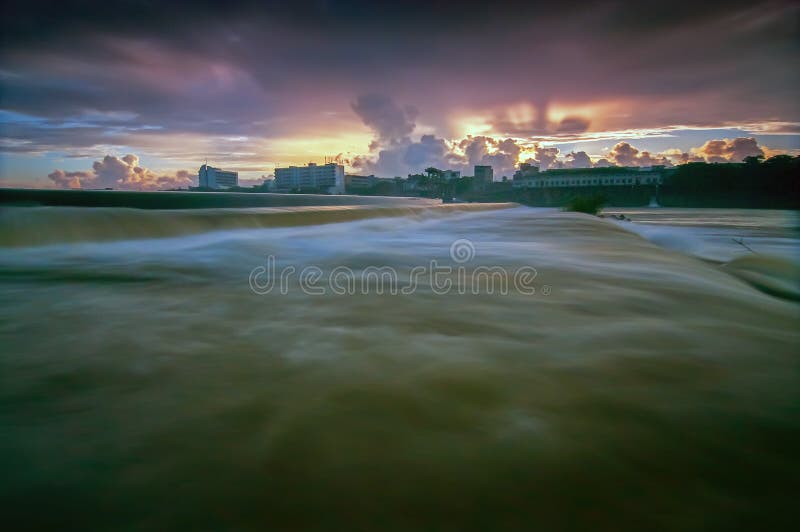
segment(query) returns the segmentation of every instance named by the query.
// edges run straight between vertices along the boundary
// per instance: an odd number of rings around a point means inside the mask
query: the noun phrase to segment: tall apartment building
[[[493,181],[493,166],[476,165],[474,167],[474,177],[477,179],[484,180],[489,182]]]
[[[203,188],[220,189],[228,188],[238,186],[238,172],[228,171],[213,167],[203,164],[198,171],[198,185]]]
[[[476,189],[485,188],[493,182],[493,167],[484,165],[474,165],[474,185]]]

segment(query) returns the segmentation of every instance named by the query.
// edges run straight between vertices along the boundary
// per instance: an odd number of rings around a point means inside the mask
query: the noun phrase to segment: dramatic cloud
[[[352,108],[365,124],[372,129],[378,136],[377,140],[385,142],[396,142],[409,136],[414,130],[416,125],[414,121],[417,115],[417,110],[411,106],[400,107],[387,96],[380,94],[361,95],[352,104]]]
[[[74,172],[68,172],[58,169],[48,175],[48,178],[54,182],[58,186],[62,188],[80,189],[84,183],[90,182],[95,180],[97,176],[91,172],[78,171]]]
[[[669,158],[674,164],[683,164],[693,162],[726,163],[731,162],[742,162],[746,157],[753,156],[767,157],[781,153],[781,150],[774,150],[764,146],[760,146],[755,138],[749,137],[739,137],[732,139],[714,139],[706,141],[702,146],[692,148],[687,152],[676,149],[671,149],[664,151],[660,155]]]
[[[608,159],[614,164],[618,166],[639,166],[668,165],[672,163],[664,156],[653,156],[647,151],[641,151],[631,145],[627,142],[621,142],[616,144],[608,154]]]
[[[671,160],[675,165],[697,162],[706,162],[703,157],[690,153],[684,152],[679,149],[672,148],[664,151],[660,154]]]
[[[401,107],[387,96],[379,94],[371,94],[359,97],[352,105],[353,110],[361,118],[362,122],[373,130],[375,137],[369,147],[370,151],[377,152],[377,158],[366,156],[357,157],[352,163],[354,167],[365,173],[384,175],[402,175],[408,171],[420,171],[429,166],[447,168],[454,160],[451,154],[451,147],[444,139],[428,134],[422,135],[418,141],[413,141],[409,136],[416,127],[415,119],[418,112],[411,106]]]
[[[589,168],[593,166],[591,159],[585,151],[581,151],[577,152],[571,152],[566,156],[566,160],[564,164],[566,168]]]
[[[463,167],[462,172],[470,176],[475,165],[493,166],[495,176],[511,175],[518,163],[521,147],[512,139],[497,140],[491,137],[481,136],[473,137],[469,136],[458,143],[458,148],[463,151]],[[455,154],[453,158],[459,158]]]
[[[738,162],[748,155],[764,155],[765,151],[754,138],[739,138],[707,141],[704,145],[686,152],[673,148],[655,154],[637,147],[626,141],[617,142],[605,156],[594,162],[585,151],[573,151],[563,155],[557,146],[547,146],[539,142],[522,144],[514,138],[498,139],[487,135],[469,136],[461,140],[449,141],[431,134],[424,134],[416,142],[410,136],[417,127],[415,109],[401,107],[386,95],[372,95],[359,97],[352,108],[373,131],[374,137],[369,147],[373,156],[357,156],[350,162],[357,171],[384,176],[401,175],[407,172],[419,172],[430,166],[444,169],[449,168],[460,170],[464,175],[471,175],[474,165],[491,165],[498,176],[511,175],[521,161],[521,154],[525,155],[524,162],[536,166],[542,171],[560,168],[585,168],[611,166],[640,167],[658,165],[668,166],[697,161],[720,162]],[[336,160],[344,161],[340,154]]]
[[[359,156],[353,159],[352,165],[360,172],[385,176],[403,176],[409,172],[419,172],[431,166],[443,169],[451,168],[459,164],[459,157],[452,153],[450,144],[443,139],[432,135],[422,135],[419,141],[413,141],[407,137],[393,142],[385,148],[378,151],[377,158],[368,156]]]
[[[497,112],[495,117],[489,121],[494,132],[499,135],[507,135],[527,137],[550,137],[571,136],[582,133],[588,130],[591,122],[587,117],[572,115],[565,117],[559,121],[553,121],[548,117],[549,107],[546,101],[541,101],[534,104],[523,103],[515,105]]]
[[[131,190],[160,190],[170,188],[186,187],[194,183],[193,178],[188,171],[182,170],[170,175],[160,175],[146,168],[139,166],[139,159],[136,155],[128,154],[121,158],[115,156],[107,155],[101,160],[95,161],[91,171],[85,171],[69,172],[58,169],[48,175],[49,179],[59,186],[65,188],[109,188]]]
[[[572,134],[583,133],[589,129],[590,121],[586,118],[574,116],[570,116],[563,119],[558,125],[556,132],[564,134]]]
[[[423,135],[418,142],[411,143],[406,147],[403,161],[409,168],[421,168],[431,166],[441,166],[449,149],[444,140],[433,135]]]
[[[534,149],[535,157],[527,159],[525,162],[538,167],[542,172],[552,168],[560,168],[562,165],[558,158],[560,151],[557,147],[545,147],[537,144]]]
[[[456,141],[449,141],[431,134],[422,134],[417,142],[409,136],[416,128],[416,110],[408,106],[402,107],[384,95],[360,96],[352,107],[365,124],[373,130],[375,136],[369,147],[377,155],[356,157],[350,164],[360,172],[388,176],[403,175],[409,172],[419,172],[430,166],[445,169],[457,169],[465,175],[471,175],[474,165],[491,165],[497,175],[510,175],[518,162],[521,148],[514,139],[500,140],[486,136],[472,136]]]
[[[697,149],[691,150],[695,153],[705,158],[706,162],[741,162],[745,157],[752,156],[764,156],[765,154],[754,138],[736,138],[732,140],[727,139],[719,140],[709,140],[704,145]]]

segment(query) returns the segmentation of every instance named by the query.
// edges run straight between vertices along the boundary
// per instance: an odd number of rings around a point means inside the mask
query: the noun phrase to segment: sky
[[[492,164],[496,179],[512,174],[517,164],[527,161],[545,168],[739,161],[748,155],[800,154],[799,4],[795,1],[659,2],[448,2],[433,0],[390,3],[328,0],[281,2],[119,0],[114,2],[6,0],[0,8],[0,186],[153,189],[195,185],[198,166],[205,163],[239,172],[243,184],[258,183],[280,166],[339,160],[350,173],[393,177],[416,173],[429,166],[456,169],[470,176],[474,164]]]

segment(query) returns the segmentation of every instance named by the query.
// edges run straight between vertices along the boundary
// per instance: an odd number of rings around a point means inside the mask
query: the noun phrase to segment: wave
[[[76,207],[7,207],[0,209],[0,247],[22,247],[52,244],[170,237],[223,230],[315,225],[383,217],[435,217],[454,213],[508,208],[517,205],[509,203],[483,204],[435,204],[431,202],[423,205],[414,204],[385,206],[381,205],[347,205],[272,207],[256,208],[159,210],[107,207],[92,208]]]
[[[640,236],[662,248],[676,251],[700,259],[717,267],[722,271],[745,282],[755,289],[772,296],[793,301],[800,301],[800,257],[797,252],[797,240],[794,236],[795,227],[788,225],[782,232],[775,227],[756,226],[749,228],[739,223],[726,226],[718,225],[711,229],[698,226],[703,222],[687,217],[676,225],[668,225],[669,219],[654,225],[652,220],[644,223],[612,222],[617,226]],[[791,214],[785,217],[791,221]]]
[[[610,211],[626,215],[632,221],[620,221],[608,220],[625,229],[635,233],[660,246],[716,263],[726,263],[744,255],[754,254],[777,257],[791,262],[800,263],[797,243],[800,236],[797,213],[790,211],[762,211],[728,210],[721,213],[714,210],[665,209],[660,212],[628,210]]]
[[[800,268],[797,264],[780,258],[753,254],[735,259],[723,265],[723,270],[743,280],[754,287],[768,294],[781,298],[800,302]]]

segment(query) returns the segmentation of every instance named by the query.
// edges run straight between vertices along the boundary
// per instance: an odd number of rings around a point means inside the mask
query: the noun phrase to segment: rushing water
[[[509,205],[416,205],[175,211],[8,206],[2,213],[0,249],[0,488],[6,522],[80,529],[144,529],[547,530],[562,529],[653,530],[762,529],[791,523],[798,493],[800,433],[800,351],[796,214],[779,211],[626,210],[629,222]],[[432,265],[453,267],[444,285],[412,271]],[[396,274],[397,293],[363,273],[372,266]],[[333,271],[350,272],[356,289],[337,294],[331,280]],[[319,273],[316,296],[298,277],[308,267]],[[487,275],[476,282],[478,267],[501,269],[493,291]],[[263,288],[270,275],[291,272],[285,287]],[[535,269],[521,290],[514,274]]]

